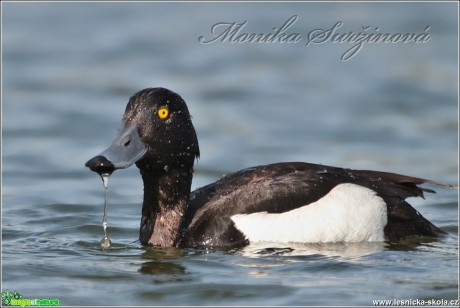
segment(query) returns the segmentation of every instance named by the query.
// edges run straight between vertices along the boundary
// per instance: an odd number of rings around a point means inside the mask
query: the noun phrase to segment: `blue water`
[[[199,138],[201,152],[192,187],[198,188],[234,171],[250,166],[281,161],[303,161],[356,168],[389,171],[458,184],[458,4],[452,3],[63,3],[2,3],[2,291],[17,291],[26,298],[57,298],[62,305],[370,305],[374,299],[458,299],[458,191],[435,187],[437,194],[409,200],[424,216],[450,234],[440,241],[394,245],[379,243],[309,245],[255,244],[239,250],[152,249],[142,247],[137,240],[143,189],[137,168],[118,171],[109,179],[108,231],[113,248],[103,252],[98,244],[102,237],[103,189],[101,178],[83,166],[86,161],[108,146],[115,135],[129,96],[144,87],[162,86],[178,92],[188,103]],[[341,57],[353,44],[328,41],[305,46],[312,30],[329,29],[342,20],[341,33],[370,31],[395,34],[400,33],[430,34],[426,43],[368,43],[351,59],[342,62]],[[300,33],[299,43],[235,43],[218,41],[202,45],[197,38],[213,39],[212,26],[218,23],[246,23],[241,33],[271,33],[293,16],[299,17],[286,33]]]

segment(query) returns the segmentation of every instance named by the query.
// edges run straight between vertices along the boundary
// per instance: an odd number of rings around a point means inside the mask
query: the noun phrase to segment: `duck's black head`
[[[127,168],[135,163],[142,172],[154,174],[160,176],[171,171],[192,172],[194,160],[199,157],[199,148],[196,135],[186,103],[179,95],[165,88],[147,88],[136,93],[130,98],[124,113],[122,124],[115,139],[110,147],[98,155],[88,161],[85,165],[95,172],[102,174],[106,173],[110,174],[117,169]]]

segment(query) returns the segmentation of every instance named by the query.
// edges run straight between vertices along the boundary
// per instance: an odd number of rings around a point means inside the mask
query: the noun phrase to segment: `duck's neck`
[[[144,197],[139,239],[142,244],[148,244],[153,246],[166,247],[171,247],[176,246],[180,238],[180,228],[185,216],[189,199],[192,179],[192,172],[175,171],[169,172],[160,176],[141,170],[144,186]]]

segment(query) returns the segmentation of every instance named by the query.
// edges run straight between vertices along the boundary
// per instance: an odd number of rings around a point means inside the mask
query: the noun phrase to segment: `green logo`
[[[60,304],[60,300],[58,299],[31,299],[23,298],[23,295],[19,294],[17,291],[11,292],[7,290],[6,292],[2,292],[1,294],[2,300],[2,304],[6,306],[19,306],[23,307],[28,306],[59,306]]]

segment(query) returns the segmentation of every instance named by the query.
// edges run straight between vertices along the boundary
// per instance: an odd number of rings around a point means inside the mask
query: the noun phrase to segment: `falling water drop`
[[[102,220],[104,236],[100,243],[102,249],[107,249],[111,247],[111,242],[107,234],[107,215],[108,201],[107,203],[108,195],[108,181],[110,174],[106,173],[102,174],[101,173],[102,182],[103,180],[104,190],[104,209],[103,220]]]

